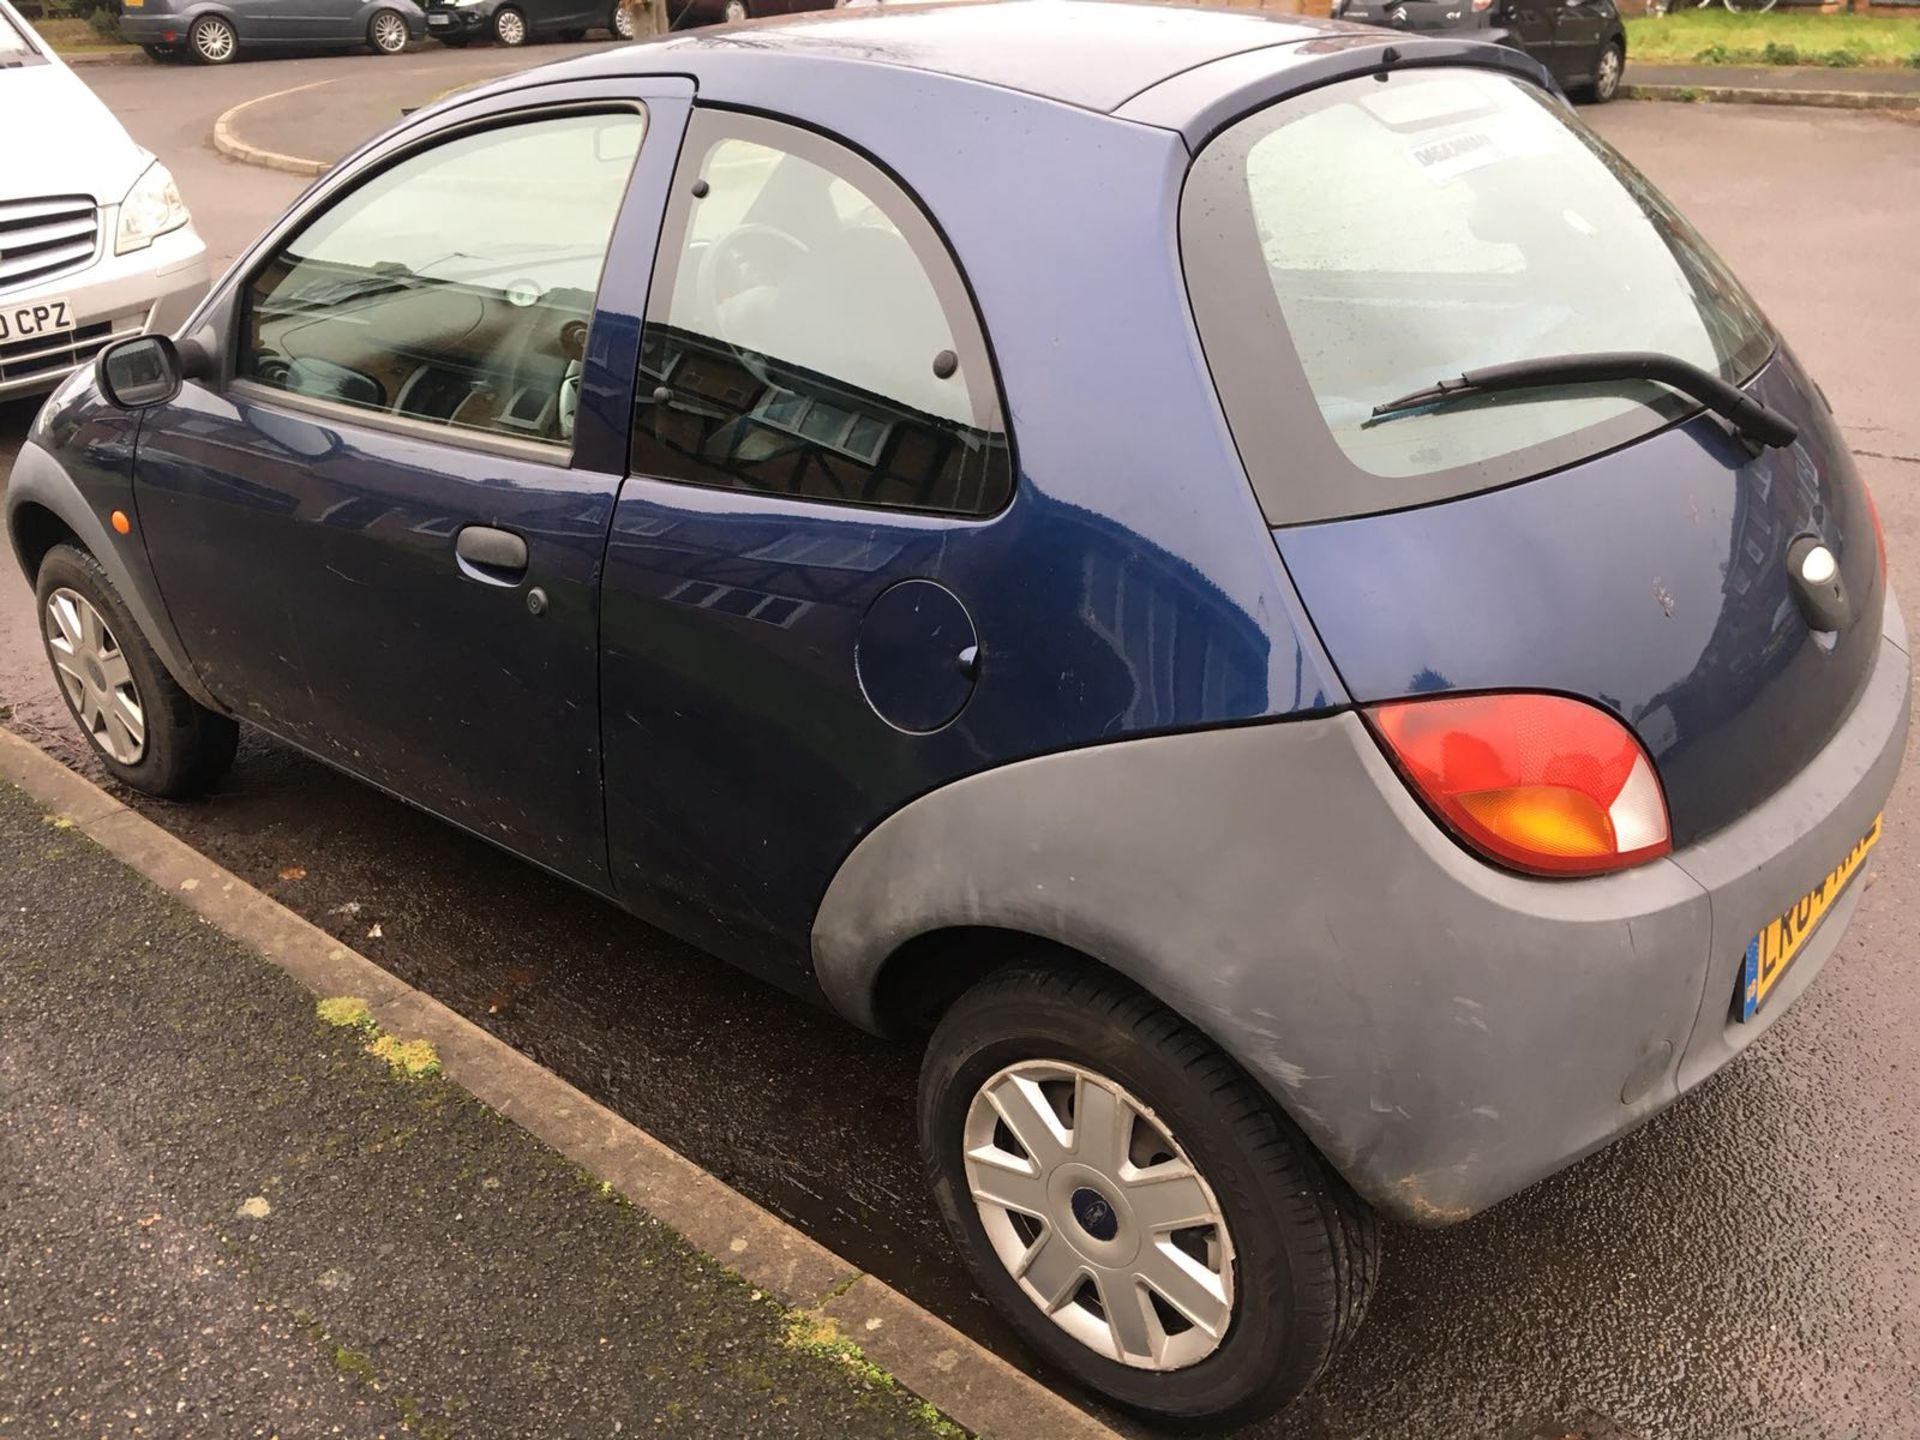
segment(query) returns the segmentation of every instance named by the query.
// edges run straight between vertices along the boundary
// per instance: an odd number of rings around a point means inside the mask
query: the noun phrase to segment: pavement
[[[443,1078],[409,1075],[370,1052],[371,1028],[321,1019],[311,994],[8,784],[0,789],[0,1411],[0,1436],[499,1435],[524,1440],[647,1433],[889,1440],[962,1434],[809,1315],[787,1309]],[[437,1069],[430,1049],[417,1049],[416,1067]]]
[[[1250,1434],[1261,1440],[1432,1440],[1574,1434],[1688,1440],[1774,1435],[1811,1439],[1920,1435],[1920,1011],[1910,938],[1920,931],[1920,798],[1911,764],[1899,783],[1861,917],[1818,985],[1735,1066],[1634,1137],[1455,1230],[1388,1232],[1380,1295],[1354,1347],[1296,1408]],[[920,1181],[911,1117],[916,1055],[862,1035],[447,828],[252,733],[232,777],[208,800],[176,806],[121,796],[143,814],[480,1026],[1009,1359],[1026,1363],[960,1273]],[[1752,288],[1830,395],[1885,517],[1895,578],[1920,634],[1920,425],[1907,380],[1920,273],[1900,263],[1920,222],[1920,129],[1883,116],[1783,107],[1621,104],[1586,109],[1585,117],[1675,199]],[[223,160],[205,142],[215,117],[243,99],[332,73],[377,76],[381,61],[364,57],[191,72],[156,66],[90,70],[88,80],[174,170],[216,255],[228,258],[281,210],[303,181]],[[26,587],[0,557],[0,695],[17,729],[84,769],[88,763],[47,682]],[[0,475],[31,411],[0,412]]]

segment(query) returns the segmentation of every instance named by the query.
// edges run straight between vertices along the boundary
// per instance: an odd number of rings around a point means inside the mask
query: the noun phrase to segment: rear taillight
[[[1883,576],[1889,575],[1886,541],[1882,519],[1870,487],[1862,480],[1860,484],[1861,492],[1865,495],[1877,546],[1879,563],[1879,573]]]
[[[1556,695],[1505,693],[1462,697],[1438,696],[1370,706],[1366,715],[1415,792],[1466,844],[1496,862],[1529,873],[1560,876],[1593,874],[1625,868],[1669,853],[1672,843],[1665,801],[1653,766],[1633,734],[1617,718],[1593,705]]]

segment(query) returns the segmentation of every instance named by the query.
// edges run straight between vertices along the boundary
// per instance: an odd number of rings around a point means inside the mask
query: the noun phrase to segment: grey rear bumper
[[[1841,730],[1805,772],[1738,823],[1669,859],[1619,875],[1568,883],[1525,879],[1482,865],[1441,831],[1409,793],[1355,715],[1143,739],[1039,758],[972,777],[922,798],[875,829],[841,867],[815,921],[815,967],[825,992],[849,1018],[874,1027],[873,987],[881,966],[908,938],[948,926],[992,926],[1058,940],[1123,972],[1199,1026],[1265,1085],[1356,1189],[1390,1216],[1435,1224],[1465,1218],[1629,1130],[1737,1053],[1785,1009],[1831,954],[1863,888],[1857,877],[1751,1024],[1731,1020],[1735,981],[1748,939],[1822,877],[1867,829],[1889,794],[1903,754],[1910,703],[1909,662],[1894,619],[1871,678]]]

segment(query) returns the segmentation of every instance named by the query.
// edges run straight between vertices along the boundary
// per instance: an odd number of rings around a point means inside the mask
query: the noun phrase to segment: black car
[[[582,39],[590,29],[606,29],[617,39],[632,39],[635,35],[634,13],[619,0],[429,0],[425,5],[427,35],[456,48],[481,39],[516,47],[536,38]]]
[[[1331,14],[1336,18],[1423,33],[1461,34],[1519,48],[1539,60],[1568,91],[1578,98],[1604,103],[1617,93],[1625,67],[1626,37],[1621,17],[1612,0],[1333,0]]]

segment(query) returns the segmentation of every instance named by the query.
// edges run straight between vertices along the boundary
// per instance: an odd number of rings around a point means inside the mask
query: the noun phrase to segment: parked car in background
[[[835,0],[667,0],[670,28],[679,29],[722,23],[735,23],[746,19],[835,8]]]
[[[1624,24],[1613,0],[1333,0],[1332,13],[1337,18],[1418,33],[1482,39],[1518,48],[1538,59],[1573,97],[1602,103],[1615,97],[1624,72],[1627,51]]]
[[[486,41],[516,47],[538,39],[580,40],[592,29],[605,29],[617,39],[633,39],[635,34],[634,13],[617,0],[427,0],[425,14],[427,34],[453,48]]]
[[[0,222],[0,399],[44,392],[111,340],[177,326],[206,291],[209,269],[205,250],[168,170],[133,142],[119,122],[8,3],[0,0],[0,138]],[[57,143],[30,143],[33,136],[56,137]]]
[[[1909,726],[1911,666],[1874,508],[1820,387],[1702,237],[1511,48],[1245,12],[1041,0],[843,13],[630,46],[501,79],[426,107],[328,172],[246,252],[177,335],[120,341],[50,399],[13,465],[5,516],[58,682],[100,766],[136,791],[180,796],[221,776],[245,721],[919,1053],[918,1127],[934,1198],[979,1288],[1036,1354],[1119,1406],[1185,1425],[1251,1422],[1311,1384],[1358,1327],[1379,1270],[1377,1214],[1424,1226],[1462,1221],[1636,1127],[1763,1036],[1832,958],[1857,907]]]
[[[125,0],[119,28],[124,38],[143,47],[155,60],[183,56],[205,64],[225,64],[248,50],[365,46],[380,54],[399,54],[426,33],[424,16],[414,0]]]

